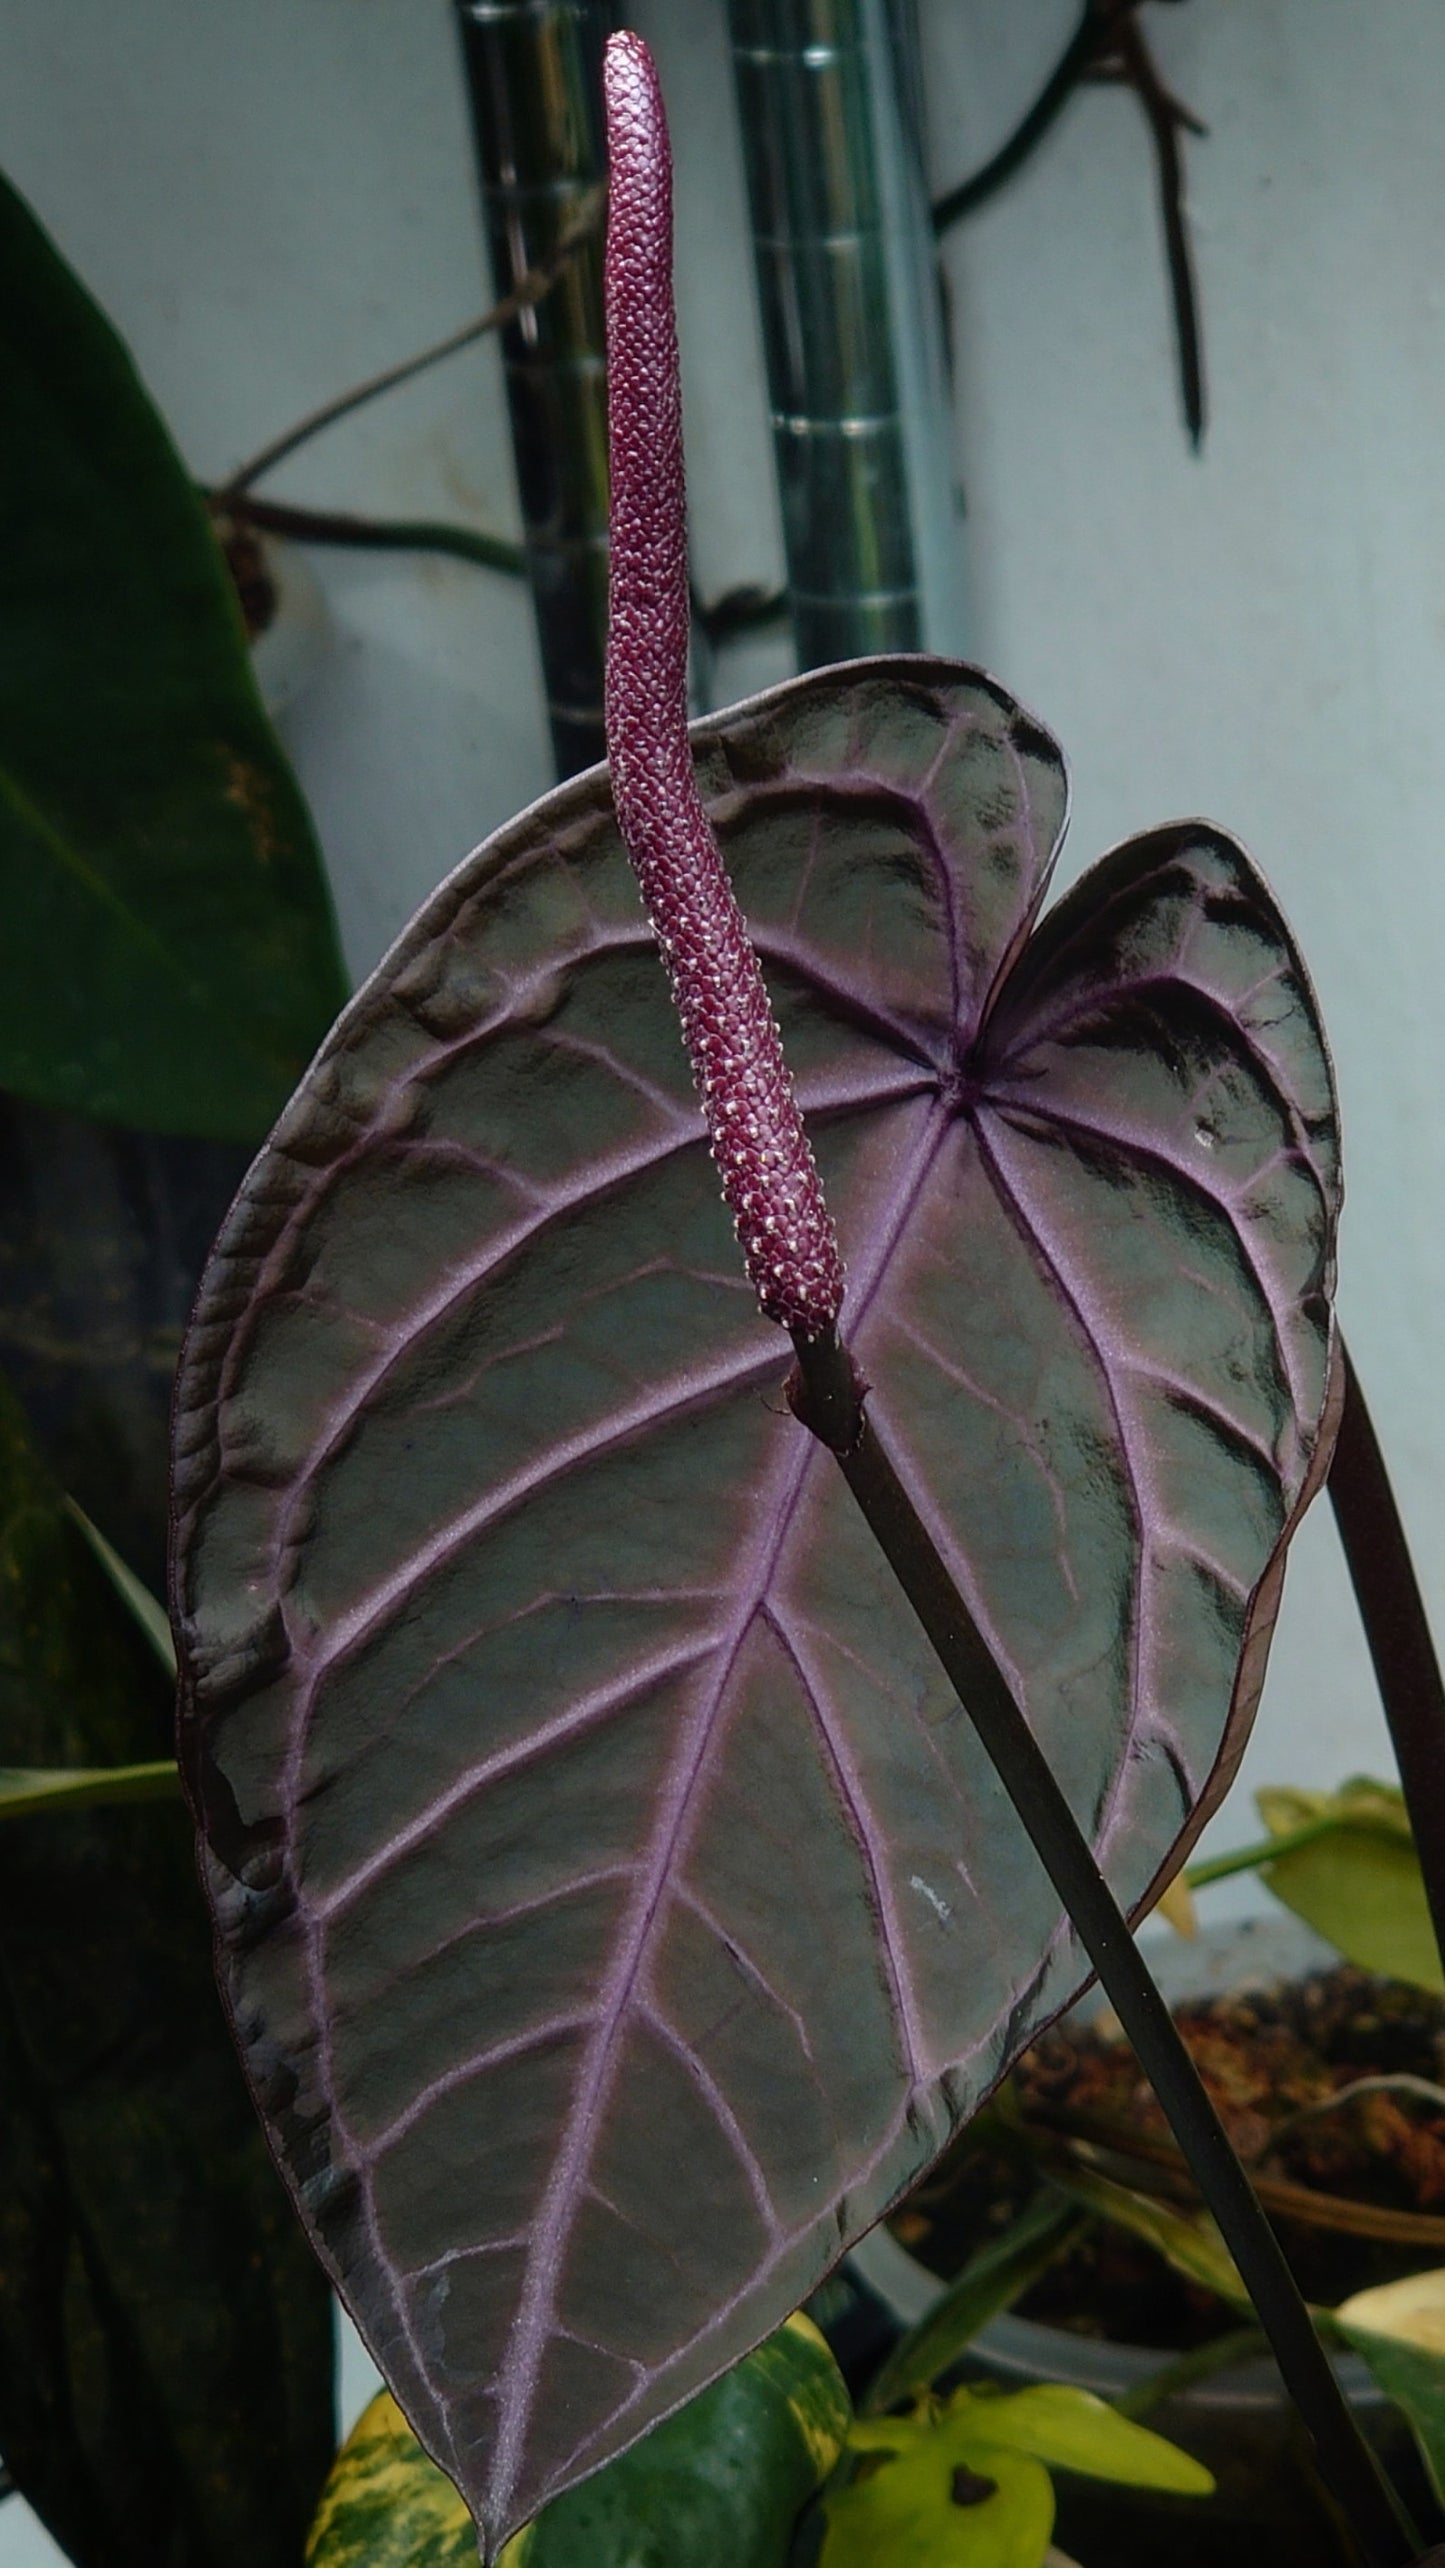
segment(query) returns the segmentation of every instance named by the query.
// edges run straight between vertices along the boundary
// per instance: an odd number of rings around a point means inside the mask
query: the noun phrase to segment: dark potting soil
[[[1344,1965],[1308,1979],[1191,2004],[1175,2016],[1233,2144],[1261,2185],[1305,2297],[1329,2306],[1357,2290],[1445,2260],[1445,2099],[1397,2088],[1371,2090],[1295,2120],[1363,2079],[1405,2076],[1445,2089],[1445,2000]],[[1012,2220],[1037,2189],[1039,2161],[1087,2142],[1098,2172],[1188,2208],[1196,2204],[1164,2118],[1125,2038],[1108,2016],[1087,2030],[1054,2028],[1023,2056],[1001,2103],[985,2110],[890,2223],[900,2240],[933,2269],[949,2276]],[[1112,2341],[1188,2349],[1240,2324],[1238,2313],[1170,2268],[1154,2250],[1112,2223],[1094,2222],[1016,2305],[1018,2314]],[[1320,2201],[1307,2219],[1290,2216],[1289,2187],[1365,2205],[1390,2237],[1352,2235]],[[1441,2223],[1438,2240],[1410,2228],[1417,2216]]]

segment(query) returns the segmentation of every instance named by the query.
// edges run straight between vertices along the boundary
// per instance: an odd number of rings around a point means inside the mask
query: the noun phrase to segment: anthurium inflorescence
[[[687,726],[689,608],[680,381],[672,288],[671,166],[663,107],[652,57],[640,37],[625,32],[609,39],[604,74],[610,164],[606,272],[611,493],[610,612],[606,696],[609,764],[618,819],[666,960],[723,1185],[751,1280],[767,1316],[816,1337],[836,1320],[842,1296],[842,1263],[759,967],[696,785]]]

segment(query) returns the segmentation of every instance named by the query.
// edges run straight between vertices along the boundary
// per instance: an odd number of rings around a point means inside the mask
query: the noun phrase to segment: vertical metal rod
[[[602,759],[608,498],[601,230],[583,246],[545,302],[521,314],[503,333],[502,349],[518,483],[554,752],[560,778]],[[455,0],[481,180],[484,218],[499,295],[548,258],[580,202],[606,176],[601,111],[601,56],[614,14],[608,0]]]
[[[728,0],[798,654],[804,667],[888,649],[957,649],[958,542],[948,449],[948,410],[940,308],[917,132],[917,50],[912,0]]]

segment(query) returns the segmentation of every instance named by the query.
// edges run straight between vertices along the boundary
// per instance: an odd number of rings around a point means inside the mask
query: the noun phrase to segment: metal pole
[[[522,515],[557,770],[563,778],[602,758],[608,499],[601,230],[577,252],[545,302],[524,312],[503,333],[502,348]],[[613,13],[607,0],[455,0],[480,173],[485,224],[499,296],[547,260],[583,200],[606,176],[601,109],[601,56]]]
[[[949,409],[940,306],[918,133],[919,83],[914,0],[728,0],[797,644],[803,667],[888,650],[959,650],[959,536],[949,454]]]

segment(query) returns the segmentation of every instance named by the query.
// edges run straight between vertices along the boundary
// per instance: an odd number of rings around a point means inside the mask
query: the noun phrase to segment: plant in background
[[[177,1395],[174,1601],[183,1661],[183,1758],[203,1833],[229,2000],[256,2093],[308,2224],[422,2441],[467,2495],[487,2552],[745,2355],[923,2169],[1085,1975],[1082,1937],[1175,2120],[1372,2560],[1405,2560],[1415,2544],[1355,2434],[1305,2312],[1124,1927],[1171,1875],[1230,1778],[1258,1693],[1289,1533],[1328,1465],[1336,1389],[1328,1299],[1338,1187],[1331,1074],[1303,968],[1264,884],[1223,832],[1185,823],[1121,848],[1040,921],[1067,798],[1055,744],[990,681],[946,663],[898,659],[820,672],[685,733],[686,589],[665,143],[646,51],[623,38],[609,52],[613,553],[612,771],[575,780],[495,837],[428,903],[322,1049],[222,1229]],[[762,957],[847,1264],[842,1278],[752,951]],[[782,1402],[776,1342],[736,1270],[709,1142],[762,1308],[791,1329],[797,1362]],[[700,1116],[627,860],[635,859],[692,1046]]]
[[[1405,1799],[1399,1787],[1368,1777],[1353,1777],[1330,1793],[1285,1786],[1266,1787],[1255,1794],[1256,1805],[1267,1832],[1266,1838],[1189,1867],[1183,1879],[1191,1895],[1223,1879],[1254,1871],[1274,1895],[1358,1967],[1445,1994],[1445,1973],[1434,1932],[1425,1881]],[[1180,1913],[1185,1932],[1193,1922],[1192,1908]]]
[[[7,424],[0,573],[0,840],[5,930],[0,982],[0,1768],[0,2285],[0,2448],[8,2474],[79,2568],[297,2562],[333,2441],[330,2302],[268,2159],[214,1994],[208,1926],[182,1809],[76,1807],[173,1790],[171,1677],[115,1590],[117,1555],[155,1581],[163,1561],[169,1375],[206,1240],[243,1167],[346,991],[311,822],[259,704],[230,588],[200,501],[121,344],[19,199],[0,185],[0,314]]]
[[[969,2389],[916,2399],[906,2413],[879,2420],[855,2415],[842,2380],[817,2329],[800,2315],[631,2450],[552,2504],[503,2550],[501,2568],[787,2568],[799,2556],[834,2568],[1039,2568],[1048,2556],[1054,2512],[1050,2467],[1184,2496],[1208,2494],[1211,2476],[1188,2456],[1081,2391],[1053,2386],[1010,2396]],[[465,2568],[476,2552],[472,2519],[449,2481],[424,2453],[390,2395],[383,2392],[366,2411],[340,2454],[317,2513],[307,2568]]]

